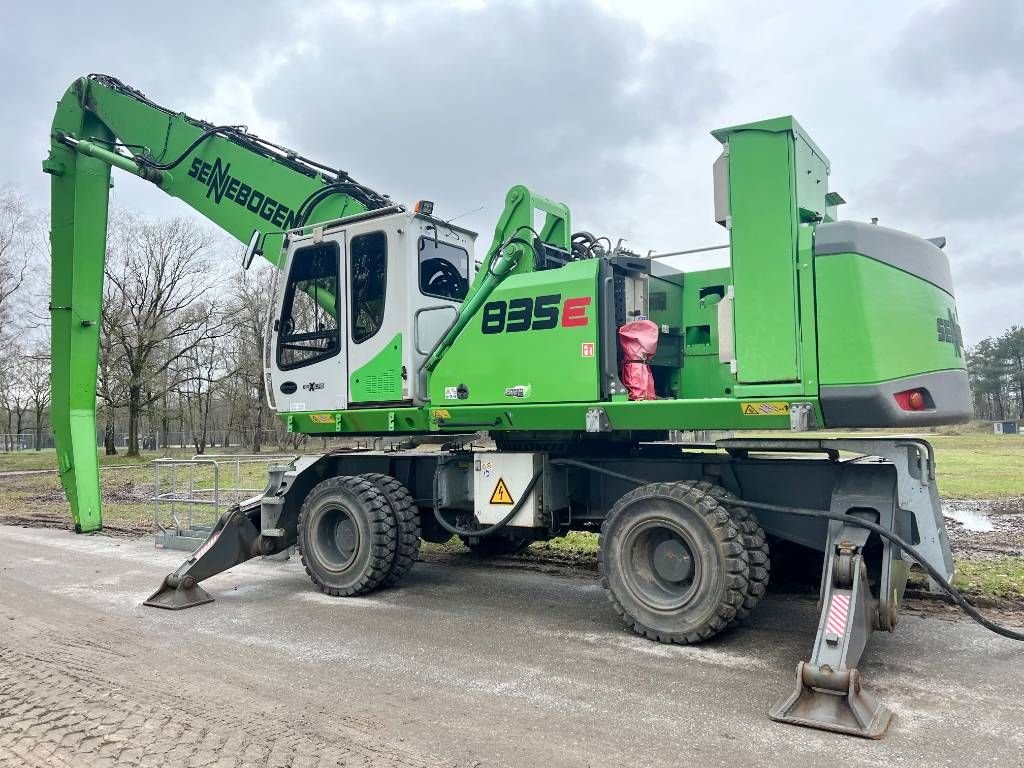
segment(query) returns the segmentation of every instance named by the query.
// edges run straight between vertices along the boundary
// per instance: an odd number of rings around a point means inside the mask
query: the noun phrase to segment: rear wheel
[[[328,479],[315,486],[302,504],[298,522],[298,544],[302,562],[313,582],[325,593],[337,596],[347,596],[364,594],[380,586],[387,576],[394,562],[396,546],[395,518],[388,501],[373,483],[363,478],[342,476]]]
[[[390,570],[382,582],[382,586],[390,586],[398,583],[413,566],[419,554],[421,529],[419,511],[411,494],[405,485],[392,476],[378,473],[368,473],[360,476],[373,483],[388,501],[395,519],[396,541],[395,556]]]
[[[527,539],[519,539],[493,535],[475,539],[464,536],[460,537],[464,545],[468,547],[474,555],[485,557],[502,556],[516,554],[526,549],[531,542]]]
[[[652,483],[625,494],[612,508],[602,526],[598,556],[602,583],[614,608],[634,631],[659,642],[690,643],[708,639],[728,626],[745,600],[749,567],[741,531],[732,516],[703,484],[691,482]]]

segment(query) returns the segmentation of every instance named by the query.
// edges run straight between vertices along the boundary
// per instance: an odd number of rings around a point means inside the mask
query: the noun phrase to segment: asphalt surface
[[[669,766],[1024,766],[1023,649],[968,622],[904,616],[896,634],[875,634],[862,667],[866,683],[897,715],[884,740],[869,741],[770,722],[765,711],[792,683],[796,662],[809,651],[817,618],[812,600],[768,599],[739,629],[700,647],[661,646],[623,630],[594,578],[483,565],[466,558],[418,563],[402,586],[363,598],[334,599],[315,591],[298,562],[251,561],[205,583],[217,602],[178,613],[141,607],[141,602],[182,559],[181,553],[153,549],[151,540],[82,536],[54,530],[0,527],[0,765],[123,765]]]

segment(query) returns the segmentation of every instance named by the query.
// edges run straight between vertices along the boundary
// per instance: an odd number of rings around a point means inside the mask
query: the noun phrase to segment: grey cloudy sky
[[[243,123],[404,202],[430,197],[444,217],[484,206],[461,220],[488,240],[507,188],[518,182],[571,205],[576,226],[628,240],[639,250],[669,250],[725,242],[725,233],[712,222],[711,164],[719,152],[711,128],[793,113],[831,158],[833,186],[851,203],[840,211],[845,218],[869,219],[926,236],[947,235],[965,334],[972,342],[1024,319],[1024,2],[873,2],[803,4],[594,0],[573,2],[225,2],[129,3],[40,2],[5,4],[0,63],[8,74],[0,132],[0,183],[11,181],[41,207],[47,203],[46,177],[40,172],[54,103],[74,77],[91,72],[114,74],[162,104],[217,123]],[[115,203],[153,215],[185,213],[189,209],[122,173],[116,178]]]

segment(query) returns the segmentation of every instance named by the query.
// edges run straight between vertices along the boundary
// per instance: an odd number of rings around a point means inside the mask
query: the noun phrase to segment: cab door
[[[405,276],[409,269],[406,249],[402,247],[408,238],[400,224],[406,223],[406,216],[360,222],[349,227],[347,233],[346,273],[348,304],[348,403],[354,407],[368,407],[380,403],[403,403],[410,398],[408,359],[409,309]]]
[[[295,241],[290,249],[285,268],[285,277],[278,291],[277,309],[271,328],[269,352],[270,383],[278,411],[293,412],[344,409],[348,402],[347,379],[345,288],[345,231],[337,231],[322,236],[318,243],[309,238]]]

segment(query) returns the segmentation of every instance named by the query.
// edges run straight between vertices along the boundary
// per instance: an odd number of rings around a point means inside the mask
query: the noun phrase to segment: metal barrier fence
[[[206,540],[221,515],[230,507],[256,495],[261,495],[266,487],[266,473],[272,465],[292,464],[299,456],[295,454],[204,454],[186,458],[162,458],[151,461],[154,468],[154,493],[150,500],[153,505],[157,547],[192,551]],[[262,476],[263,485],[255,488],[255,481]]]
[[[136,437],[139,449],[145,451],[179,448],[194,448],[195,443],[190,432],[161,432],[155,431],[141,433]],[[24,431],[20,433],[0,433],[0,453],[4,453],[37,450],[37,434],[33,431]],[[208,433],[206,445],[209,449],[226,448],[241,446],[243,436],[236,432],[225,432],[221,431]],[[261,435],[261,445],[276,448],[279,452],[284,446],[284,441],[295,436],[275,430],[262,430]],[[38,449],[45,450],[55,448],[53,432],[46,428],[38,437]],[[129,442],[127,433],[118,432],[113,435],[113,445],[119,450],[127,449]],[[102,448],[106,443],[102,432],[97,435],[97,447]]]
[[[17,433],[0,433],[0,453],[4,453],[36,450],[37,436],[34,431]],[[40,437],[39,444],[40,449],[52,449],[54,445],[52,432],[43,432]]]

